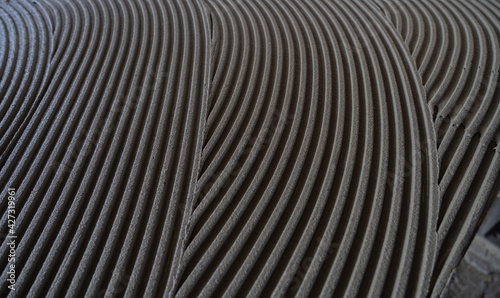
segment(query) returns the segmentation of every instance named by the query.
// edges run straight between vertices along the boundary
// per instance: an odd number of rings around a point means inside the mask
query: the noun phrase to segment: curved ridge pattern
[[[15,187],[15,231],[9,231],[9,195],[0,196],[0,272],[6,277],[11,267],[9,242],[15,233],[15,291],[9,291],[7,278],[0,279],[1,296],[163,296],[172,297],[211,296],[321,296],[418,297],[439,295],[469,243],[492,196],[499,190],[500,157],[497,150],[500,116],[499,68],[500,6],[495,0],[465,1],[388,1],[213,0],[207,1],[15,0],[0,2],[0,188],[3,195]]]
[[[440,164],[439,186],[440,190],[440,207],[437,230],[440,249],[434,276],[437,292],[442,289],[453,268],[457,266],[474,234],[475,229],[489,199],[498,193],[498,171],[497,167],[500,157],[497,149],[500,119],[500,86],[499,82],[500,64],[500,26],[500,5],[494,1],[453,1],[419,1],[391,2],[387,1],[383,6],[387,16],[401,34],[414,58],[426,89],[428,103],[433,112]]]
[[[424,94],[404,48],[393,43],[395,31],[386,29],[386,20],[369,12],[371,7],[360,4],[280,2],[228,2],[218,1],[210,4],[214,25],[214,43],[221,41],[220,55],[224,60],[214,64],[213,91],[209,100],[214,106],[208,115],[202,167],[197,186],[198,199],[193,211],[183,263],[178,295],[262,295],[307,294],[339,295],[347,293],[384,294],[421,293],[429,268],[424,260],[432,257],[435,233],[431,228],[437,193],[432,149],[433,142],[419,136],[431,136],[430,115],[425,104]],[[395,245],[407,247],[406,253],[391,253]],[[430,160],[420,160],[419,150],[429,152]],[[221,89],[219,78],[228,77]],[[424,201],[410,199],[424,196]],[[416,245],[419,249],[416,255],[412,250]],[[410,198],[403,202],[398,197]],[[367,266],[373,272],[365,273]],[[418,278],[409,279],[410,273]]]
[[[208,75],[208,29],[204,27],[206,15],[199,4],[190,2],[174,3],[149,3],[85,1],[81,2],[38,2],[54,22],[54,34],[58,43],[54,45],[49,72],[51,76],[39,97],[40,102],[20,135],[16,135],[1,158],[0,184],[4,193],[9,186],[17,188],[17,250],[18,286],[17,295],[73,296],[79,293],[94,296],[111,291],[127,279],[127,294],[153,294],[168,293],[175,272],[159,268],[176,268],[185,219],[181,206],[189,206],[192,187],[199,162],[201,116],[205,109],[204,100]],[[0,251],[3,274],[7,272],[8,247],[3,244]],[[0,283],[1,292],[7,290],[7,281],[3,278]],[[7,206],[7,197],[3,196],[0,201],[3,211]],[[6,222],[7,213],[3,213],[2,222]]]
[[[16,2],[9,5],[0,7],[2,39],[0,53],[0,72],[2,76],[0,80],[0,96],[2,100],[0,104],[0,154],[4,155],[11,140],[15,139],[14,135],[19,134],[38,105],[40,96],[47,79],[47,73],[52,46],[51,25],[44,10],[38,7],[21,2]]]

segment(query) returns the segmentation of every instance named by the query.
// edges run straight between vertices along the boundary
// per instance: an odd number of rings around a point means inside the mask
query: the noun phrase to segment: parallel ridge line
[[[17,207],[18,255],[23,257],[18,259],[17,295],[99,295],[112,292],[125,281],[127,294],[157,295],[171,291],[181,250],[187,218],[183,212],[193,203],[194,183],[201,156],[200,128],[204,125],[200,120],[206,106],[209,72],[207,54],[208,33],[206,15],[201,4],[194,2],[166,3],[162,2],[66,1],[39,1],[31,4],[2,3],[1,8],[24,6],[33,11],[41,10],[33,28],[47,29],[47,18],[57,42],[51,52],[49,70],[50,78],[37,96],[38,103],[22,128],[19,120],[12,129],[22,131],[8,145],[1,157],[0,187],[4,193],[7,187],[17,187]],[[7,269],[7,245],[1,245],[3,275]],[[29,79],[31,73],[23,73],[15,82],[16,86]],[[2,278],[0,291],[6,295],[7,281]],[[6,210],[7,198],[1,197],[0,204]],[[1,223],[6,223],[6,213],[2,213]],[[36,35],[51,36],[40,31]],[[50,56],[42,50],[42,58]]]
[[[397,47],[391,40],[399,37],[383,16],[369,13],[374,7],[362,4],[281,2],[267,1],[247,2],[209,1],[217,53],[223,57],[215,62],[214,87],[210,100],[212,108],[208,116],[202,169],[198,184],[198,197],[189,228],[190,234],[181,267],[183,272],[176,296],[183,297],[189,295],[242,296],[249,295],[340,295],[360,291],[365,295],[423,294],[430,281],[431,262],[423,265],[434,253],[437,188],[437,153],[424,93],[405,47]],[[248,101],[255,91],[245,91],[248,86],[260,86],[254,107]],[[378,228],[387,232],[378,242],[375,231],[380,220],[385,222]],[[241,83],[242,74],[250,70],[250,80]],[[419,150],[425,151],[432,158],[423,160]],[[404,253],[391,253],[395,247],[403,247]],[[362,279],[366,268],[377,268]],[[377,32],[370,32],[373,23],[379,23]],[[267,109],[261,108],[263,96],[267,99]],[[386,128],[375,132],[374,122]],[[400,197],[413,197],[407,204]],[[264,117],[259,126],[254,123],[260,117]],[[268,71],[270,62],[278,65]],[[411,77],[409,84],[401,76]],[[379,256],[370,259],[373,250]],[[367,193],[369,187],[377,190]]]
[[[497,149],[500,119],[500,4],[496,0],[352,1],[249,0],[127,1],[103,0],[27,0],[0,1],[0,192],[16,187],[17,292],[7,293],[7,279],[0,279],[0,295],[41,296],[245,296],[438,296],[467,247],[488,204],[500,185],[500,157]],[[4,277],[8,273],[8,239],[1,238],[0,267]],[[7,212],[0,213],[1,235],[7,235]],[[7,196],[1,196],[0,207],[7,210]]]
[[[500,118],[500,87],[499,80],[500,66],[499,37],[500,12],[498,3],[494,1],[458,1],[454,2],[440,1],[383,1],[383,8],[387,16],[399,30],[415,60],[427,92],[429,107],[434,112],[434,120],[438,141],[438,151],[440,162],[439,184],[441,197],[437,231],[439,252],[433,278],[434,288],[434,295],[440,293],[452,271],[458,264],[473,236],[473,232],[484,213],[488,202],[498,192],[499,172],[496,166]]]

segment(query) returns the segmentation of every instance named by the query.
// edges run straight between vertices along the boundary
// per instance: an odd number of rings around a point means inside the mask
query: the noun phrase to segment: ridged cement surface
[[[321,296],[418,297],[439,295],[461,258],[499,185],[500,159],[497,149],[500,119],[499,69],[500,1],[472,1],[218,1],[6,0],[0,2],[0,184],[1,228],[0,267],[4,277],[8,270],[7,188],[16,187],[16,292],[8,292],[6,278],[0,279],[1,296],[119,296],[215,297],[272,296]]]
[[[446,1],[432,2],[408,1],[402,2],[382,2],[383,11],[401,34],[416,63],[426,91],[429,107],[433,113],[433,120],[436,131],[440,172],[439,176],[440,204],[437,230],[438,234],[438,258],[434,272],[433,281],[438,283],[438,288],[442,288],[447,277],[458,263],[477,227],[475,223],[480,216],[484,214],[485,203],[495,193],[498,173],[499,156],[496,149],[499,139],[500,109],[500,87],[498,83],[500,59],[500,1]]]

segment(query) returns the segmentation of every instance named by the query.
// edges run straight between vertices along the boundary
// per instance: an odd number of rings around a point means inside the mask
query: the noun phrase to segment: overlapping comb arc
[[[6,278],[0,279],[0,294],[15,296],[208,296],[434,296],[440,293],[465,250],[491,198],[498,189],[500,161],[496,148],[500,118],[499,55],[500,5],[494,1],[348,1],[126,1],[104,0],[66,1],[0,1],[0,187],[3,194],[16,187],[16,292],[8,292]],[[4,277],[9,269],[7,238],[7,195],[2,196],[0,267]]]
[[[16,188],[17,273],[16,290],[9,295],[96,296],[113,293],[149,296],[171,291],[188,218],[182,212],[189,207],[199,166],[203,123],[208,87],[210,52],[208,18],[202,5],[194,2],[98,1],[13,1],[0,3],[2,23],[9,31],[1,46],[15,49],[1,53],[10,55],[1,61],[7,83],[14,78],[39,80],[36,75],[23,70],[26,59],[36,61],[46,59],[47,76],[33,95],[32,103],[29,96],[6,97],[2,99],[2,113],[7,113],[10,106],[27,104],[27,113],[18,112],[14,121],[2,121],[2,129],[12,132],[2,143],[0,181],[2,192],[8,187]],[[9,267],[7,239],[2,239],[0,266],[4,277]],[[7,280],[1,278],[0,292],[7,293]],[[22,48],[39,46],[40,51],[25,52]],[[6,210],[7,196],[1,196],[2,211]],[[2,233],[6,227],[6,212],[2,212]],[[33,33],[26,37],[20,33]]]
[[[441,289],[454,268],[460,260],[477,227],[478,221],[484,213],[486,202],[498,192],[498,166],[500,159],[497,148],[499,137],[500,113],[500,87],[499,80],[500,58],[500,3],[496,1],[459,1],[455,2],[437,1],[413,1],[397,2],[383,2],[384,12],[401,34],[414,58],[426,90],[428,103],[432,111],[437,138],[440,172],[439,177],[440,199],[440,207],[437,230],[438,234],[438,257],[433,279],[436,284],[437,289]]]
[[[328,295],[358,294],[369,295],[419,293],[428,283],[435,238],[432,222],[437,205],[437,169],[431,119],[417,72],[408,53],[387,20],[372,12],[372,5],[323,2],[219,2],[209,3],[214,31],[214,78],[210,97],[198,190],[181,267],[178,296],[201,295]]]

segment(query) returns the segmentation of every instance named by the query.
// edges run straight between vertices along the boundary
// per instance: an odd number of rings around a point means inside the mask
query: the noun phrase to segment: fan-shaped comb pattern
[[[401,33],[415,60],[426,89],[429,104],[434,112],[434,119],[438,141],[438,151],[440,162],[440,213],[438,221],[438,244],[440,248],[434,280],[438,283],[437,288],[442,289],[453,268],[457,266],[471,239],[488,200],[498,192],[498,165],[500,158],[497,149],[500,119],[500,86],[499,82],[500,64],[499,40],[500,34],[500,4],[495,1],[453,1],[406,1],[404,2],[384,2],[384,11]]]
[[[114,289],[127,278],[127,294],[152,294],[169,293],[174,275],[186,219],[181,206],[189,206],[198,165],[203,114],[206,106],[203,99],[207,91],[209,42],[206,16],[201,5],[190,2],[165,2],[55,1],[29,5],[40,5],[54,28],[54,46],[49,69],[51,79],[46,81],[38,98],[40,102],[20,134],[16,135],[1,158],[0,186],[4,193],[7,187],[17,187],[17,235],[19,240],[17,250],[17,295],[68,295],[85,294],[91,296]],[[8,247],[2,244],[0,266],[6,275]],[[7,288],[7,280],[1,279],[0,286],[3,293]],[[3,195],[0,204],[5,211],[8,199]],[[2,3],[7,9],[16,4]],[[2,213],[2,223],[6,222],[6,213]]]
[[[393,41],[396,35],[383,18],[370,12],[370,6],[361,4],[280,2],[220,2],[210,4],[214,25],[214,42],[222,45],[216,50],[224,60],[214,64],[215,71],[210,102],[214,105],[208,116],[202,168],[198,186],[198,200],[191,218],[190,235],[184,256],[178,295],[225,295],[341,294],[362,291],[366,294],[402,294],[408,286],[413,294],[420,293],[431,268],[424,260],[432,258],[435,233],[431,228],[437,195],[432,146],[430,118],[422,89],[405,49]],[[406,247],[401,253],[395,252],[394,246]],[[226,85],[219,87],[219,78],[225,78]],[[423,160],[420,150],[428,153]],[[408,279],[413,273],[417,278]]]
[[[227,0],[191,1],[42,0],[31,2],[15,0],[0,2],[0,189],[4,195],[10,187],[16,188],[16,291],[7,292],[8,280],[0,278],[0,294],[14,296],[214,296],[433,296],[439,294],[461,257],[491,197],[498,188],[500,161],[496,148],[500,118],[498,81],[499,69],[500,4],[492,0],[447,2],[443,1],[231,1]],[[4,277],[9,269],[7,236],[7,196],[2,195],[0,265]]]

